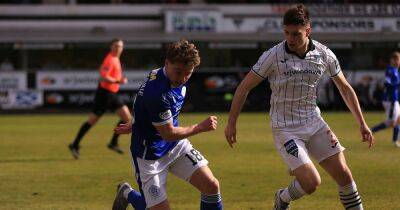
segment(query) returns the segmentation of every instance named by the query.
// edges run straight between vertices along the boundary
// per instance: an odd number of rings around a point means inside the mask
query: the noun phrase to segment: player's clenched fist
[[[209,116],[209,117],[200,123],[199,122],[198,127],[200,131],[201,132],[205,132],[209,131],[216,130],[217,126],[217,117],[215,116]]]
[[[116,128],[115,126],[114,132],[117,134],[130,134],[132,131],[132,124],[130,123],[123,123],[119,124]]]

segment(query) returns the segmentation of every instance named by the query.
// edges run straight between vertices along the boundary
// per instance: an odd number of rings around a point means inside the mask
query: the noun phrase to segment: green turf
[[[75,135],[82,122],[86,119],[86,115],[66,115],[0,115],[0,209],[106,209],[110,209],[115,193],[116,184],[126,179],[136,187],[129,152],[129,136],[121,137],[121,144],[125,152],[124,156],[109,151],[106,147],[117,119],[114,115],[105,115],[83,140],[80,160],[73,160],[66,146]],[[219,118],[219,127],[217,131],[192,137],[191,142],[209,160],[211,168],[221,184],[225,209],[250,210],[271,209],[274,193],[278,188],[286,186],[292,178],[288,176],[285,166],[273,147],[267,114],[263,113],[241,114],[238,126],[238,143],[234,149],[229,148],[223,137],[227,114],[216,114]],[[370,151],[365,144],[360,143],[357,125],[349,113],[329,113],[324,115],[330,126],[347,149],[345,153],[350,167],[357,182],[366,209],[377,210],[400,209],[398,201],[400,197],[400,150],[391,145],[391,131],[387,130],[377,134],[377,145]],[[335,183],[319,168],[323,183],[314,194],[293,203],[292,209],[315,210],[327,210],[342,209],[338,199]],[[168,181],[168,194],[172,209],[199,209],[199,194],[193,187],[171,175]],[[203,114],[182,114],[180,119],[183,125],[198,122],[207,116]],[[369,113],[365,116],[370,125],[377,123],[384,117],[382,113]]]

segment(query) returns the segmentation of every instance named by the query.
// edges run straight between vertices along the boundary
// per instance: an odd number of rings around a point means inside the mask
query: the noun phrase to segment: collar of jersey
[[[312,39],[309,39],[309,43],[307,47],[307,50],[304,56],[303,57],[299,56],[296,52],[290,50],[287,44],[287,41],[285,41],[285,49],[286,53],[295,55],[300,58],[303,59],[306,57],[307,53],[314,50],[315,49],[315,45],[313,44]]]
[[[166,72],[165,66],[162,68],[163,74],[167,80],[171,89],[173,89],[178,88],[178,89],[185,85],[186,84],[183,84],[178,87],[173,87],[171,84],[170,80],[167,75]]]
[[[398,68],[388,65],[387,69],[398,70]]]

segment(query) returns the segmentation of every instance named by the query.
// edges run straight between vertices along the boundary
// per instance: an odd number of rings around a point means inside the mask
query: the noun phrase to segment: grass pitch
[[[110,209],[114,198],[117,182],[128,181],[136,188],[129,150],[129,136],[120,137],[120,143],[125,151],[124,156],[114,153],[106,148],[112,134],[112,130],[118,119],[113,115],[105,115],[82,141],[81,156],[80,160],[74,160],[66,147],[71,142],[80,126],[86,120],[87,115],[66,115],[0,115],[0,209],[28,209],[32,210],[57,209]],[[238,142],[233,150],[229,147],[224,138],[223,132],[228,115],[217,113],[219,124],[217,131],[206,133],[190,138],[193,145],[209,160],[211,169],[220,182],[225,210],[258,210],[271,209],[275,191],[279,188],[287,186],[291,179],[283,162],[274,148],[267,113],[242,113],[238,126]],[[345,152],[346,158],[355,178],[362,197],[365,209],[377,210],[375,209],[396,210],[400,208],[400,150],[391,144],[391,130],[386,130],[376,134],[377,142],[374,148],[368,149],[367,145],[361,143],[357,125],[350,113],[327,113],[323,116],[347,150]],[[318,166],[322,179],[322,184],[314,194],[293,203],[291,208],[297,210],[329,210],[342,209],[337,194],[337,187],[330,177]],[[188,184],[170,175],[168,182],[168,195],[172,209],[199,209],[199,193]],[[182,126],[198,122],[206,117],[206,114],[182,114],[180,118]],[[370,126],[374,125],[384,118],[383,113],[367,113],[365,117]]]

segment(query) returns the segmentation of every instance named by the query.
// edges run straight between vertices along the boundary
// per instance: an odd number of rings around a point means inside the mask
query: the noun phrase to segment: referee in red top
[[[121,120],[120,120],[118,124],[123,123],[127,123],[131,121],[131,115],[128,108],[117,95],[121,84],[127,83],[127,78],[122,75],[122,70],[120,60],[120,56],[123,50],[123,41],[120,39],[113,39],[111,42],[111,50],[105,58],[100,69],[100,81],[96,93],[94,101],[94,105],[87,121],[83,123],[73,143],[69,144],[69,148],[75,160],[79,158],[79,144],[83,137],[105,112],[108,109],[114,111],[116,110]],[[124,152],[118,147],[118,136],[120,135],[114,133],[110,142],[108,148],[121,154]]]

